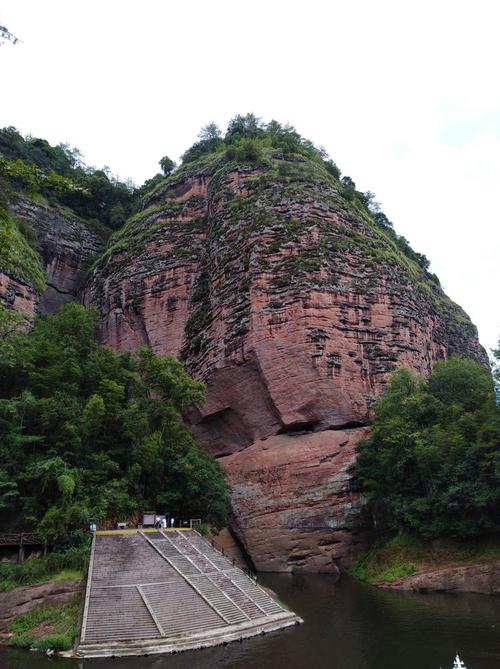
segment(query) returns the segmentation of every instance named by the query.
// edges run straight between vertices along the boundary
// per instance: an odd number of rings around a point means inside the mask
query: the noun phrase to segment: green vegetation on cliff
[[[62,205],[68,207],[78,216],[84,219],[97,221],[111,229],[119,228],[135,210],[138,197],[133,186],[109,176],[105,171],[87,167],[81,162],[81,152],[66,145],[51,146],[46,140],[30,137],[24,138],[14,127],[0,128],[0,189],[4,198],[13,199],[21,192],[29,197],[44,197],[51,206]]]
[[[468,359],[453,356],[450,360],[437,362],[429,378],[425,380],[404,369],[394,372],[386,391],[376,404],[372,436],[359,444],[357,460],[352,471],[361,489],[367,496],[375,527],[391,532],[409,532],[424,539],[443,537],[476,537],[500,532],[500,407],[496,406],[491,375],[488,369]]]
[[[111,236],[107,248],[91,268],[94,297],[98,303],[105,276],[113,283],[125,278],[133,264],[146,275],[159,274],[160,269],[198,263],[199,271],[203,271],[205,263],[223,269],[224,283],[231,284],[231,293],[224,297],[230,310],[232,334],[241,333],[247,326],[249,311],[249,287],[260,272],[259,286],[276,297],[268,305],[277,311],[299,293],[313,289],[355,295],[375,294],[385,280],[389,282],[394,296],[402,304],[401,323],[406,320],[405,311],[423,319],[430,313],[449,351],[480,358],[482,352],[474,345],[476,330],[463,310],[445,295],[425,256],[412,250],[408,242],[394,231],[392,224],[376,203],[372,192],[360,193],[351,177],[341,177],[341,171],[328,156],[292,128],[273,121],[265,124],[251,114],[234,117],[225,134],[212,124],[202,130],[198,141],[184,154],[182,164],[145,193],[142,208]],[[193,297],[183,353],[187,358],[202,357],[210,344],[210,328],[215,312],[210,306],[210,287],[202,305]],[[394,358],[384,362],[386,372],[394,368]]]
[[[367,551],[361,555],[349,571],[359,579],[374,584],[390,583],[419,571],[441,567],[460,565],[474,564],[500,559],[500,537],[492,537],[467,539],[451,538],[440,538],[429,541],[425,541],[413,535],[402,534],[385,541],[377,542]]]
[[[7,209],[0,208],[0,269],[17,278],[28,282],[39,292],[43,291],[45,287],[46,275],[39,254],[32,248]]]
[[[318,178],[330,185],[335,183],[340,195],[347,202],[388,238],[399,252],[406,256],[424,271],[428,270],[429,262],[425,256],[414,251],[405,238],[395,233],[391,222],[381,210],[372,192],[357,191],[355,182],[348,176],[341,177],[341,171],[324,149],[315,147],[311,141],[304,138],[290,125],[283,125],[274,120],[266,124],[252,114],[236,116],[230,121],[225,136],[213,123],[202,128],[197,142],[184,153],[181,167],[166,180],[158,182],[154,189],[146,195],[146,200],[159,191],[196,171],[207,169],[213,173],[227,164],[234,165],[260,167],[266,169],[274,167],[281,177],[286,177],[296,190],[289,190],[288,195],[298,195],[308,179]],[[272,158],[284,158],[278,166]],[[314,165],[320,166],[321,170],[314,169]]]
[[[182,414],[192,403],[204,399],[204,386],[187,375],[180,362],[172,358],[156,356],[147,348],[139,348],[136,355],[120,354],[98,345],[96,335],[97,314],[75,303],[69,303],[55,316],[38,318],[30,332],[23,333],[11,328],[0,343],[0,504],[3,528],[24,529],[35,527],[57,545],[75,544],[84,540],[90,520],[98,521],[124,519],[144,508],[169,511],[177,517],[201,517],[217,525],[225,525],[227,518],[228,490],[222,470],[194,439],[182,419]]]

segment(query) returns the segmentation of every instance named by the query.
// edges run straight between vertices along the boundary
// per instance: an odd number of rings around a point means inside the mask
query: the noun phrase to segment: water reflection
[[[7,669],[125,669],[310,669],[451,669],[454,654],[458,651],[469,669],[491,669],[500,667],[500,598],[475,595],[418,595],[379,590],[344,577],[338,583],[333,576],[317,575],[299,576],[270,574],[260,576],[260,582],[272,588],[286,604],[304,618],[305,624],[286,631],[221,647],[171,656],[158,656],[86,661],[51,661],[43,657],[18,652],[0,653],[0,667]]]

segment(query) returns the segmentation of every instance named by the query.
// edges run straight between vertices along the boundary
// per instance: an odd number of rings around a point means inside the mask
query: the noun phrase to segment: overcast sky
[[[272,118],[293,124],[302,135],[325,147],[344,173],[353,177],[359,189],[374,191],[386,214],[417,251],[427,254],[447,293],[467,311],[479,329],[480,339],[487,348],[494,346],[500,334],[500,72],[500,3],[496,0],[413,1],[362,0],[250,0],[133,1],[125,0],[0,0],[0,21],[23,42],[0,47],[0,126],[14,125],[22,132],[78,147],[91,166],[108,165],[114,173],[138,184],[158,171],[158,159],[167,154],[176,159],[194,141],[201,126],[212,120],[224,127],[233,115],[252,111],[267,121]]]

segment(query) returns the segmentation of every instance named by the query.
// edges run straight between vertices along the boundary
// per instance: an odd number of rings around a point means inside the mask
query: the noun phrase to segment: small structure
[[[35,533],[29,532],[23,532],[21,533],[4,533],[0,534],[0,546],[18,547],[18,562],[20,563],[24,562],[25,556],[25,548],[28,546],[38,546],[44,550],[44,556],[47,552],[47,542],[45,538]]]
[[[150,511],[143,513],[143,518],[142,523],[143,527],[152,527],[155,525],[156,519],[156,513],[151,511]]]
[[[465,665],[461,660],[458,654],[457,654],[454,661],[453,668],[454,669],[467,669]]]

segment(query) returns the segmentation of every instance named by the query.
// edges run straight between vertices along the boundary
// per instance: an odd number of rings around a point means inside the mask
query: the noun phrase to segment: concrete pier
[[[76,652],[76,657],[102,657],[164,653],[212,646],[284,628],[302,622],[298,616],[284,608],[198,533],[192,530],[136,530],[116,532],[97,532],[94,539],[89,570],[80,640]]]

